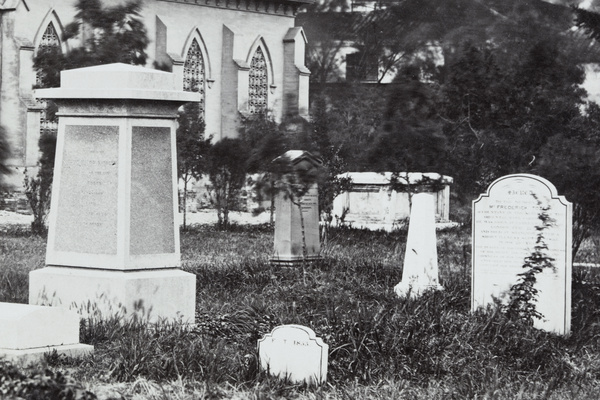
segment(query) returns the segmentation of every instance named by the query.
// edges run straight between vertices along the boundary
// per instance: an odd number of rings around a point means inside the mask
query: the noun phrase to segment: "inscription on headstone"
[[[558,195],[555,187],[546,179],[533,175],[519,174],[502,177],[491,184],[487,192],[473,202],[472,275],[472,310],[492,303],[495,298],[506,302],[512,285],[518,282],[518,274],[526,271],[523,267],[525,257],[529,256],[534,249],[538,234],[537,226],[541,226],[542,222],[539,217],[544,208],[548,208],[547,213],[552,219],[552,225],[543,231],[544,239],[548,247],[547,255],[554,258],[554,268],[545,270],[536,276],[538,293],[536,308],[544,317],[540,320],[535,320],[534,324],[537,328],[561,334],[567,334],[570,329],[571,281],[572,205],[562,196]]]
[[[267,371],[272,375],[288,379],[296,383],[306,382],[310,384],[320,384],[326,382],[328,355],[328,345],[315,335],[314,331],[307,327],[299,325],[283,325],[275,328],[258,341],[258,350],[261,369]]]
[[[98,254],[116,254],[117,246],[118,168],[118,140],[119,126],[66,125],[65,130],[63,160],[59,167],[61,172],[58,203],[58,212],[62,220],[56,231],[55,250],[67,252]]]
[[[174,218],[172,182],[171,148],[170,127],[149,127],[133,126],[132,131],[131,199],[131,235],[130,250],[132,255],[148,254],[171,253],[175,251],[174,235]]]

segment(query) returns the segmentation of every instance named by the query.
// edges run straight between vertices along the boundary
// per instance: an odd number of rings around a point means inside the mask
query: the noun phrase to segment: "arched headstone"
[[[486,192],[473,202],[472,235],[472,310],[492,304],[496,298],[502,302],[508,301],[510,288],[519,280],[518,274],[524,272],[524,259],[533,252],[539,231],[536,227],[541,226],[540,213],[546,208],[552,223],[543,233],[545,242],[548,246],[547,255],[553,258],[554,268],[548,268],[536,276],[537,281],[535,288],[539,291],[536,303],[536,310],[543,315],[541,320],[534,320],[534,327],[560,334],[568,334],[570,330],[572,261],[571,257],[572,235],[572,204],[558,194],[553,184],[541,177],[528,174],[516,174],[502,177],[493,182]]]

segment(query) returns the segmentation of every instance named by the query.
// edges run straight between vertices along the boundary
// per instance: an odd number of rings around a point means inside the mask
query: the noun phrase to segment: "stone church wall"
[[[149,56],[148,67],[155,62],[165,65],[181,76],[183,88],[183,70],[188,51],[194,41],[198,44],[204,63],[205,118],[207,135],[212,135],[217,139],[237,136],[241,118],[251,114],[253,108],[249,93],[249,82],[253,57],[259,47],[265,61],[268,91],[266,108],[278,122],[288,114],[308,115],[308,71],[304,65],[304,51],[306,38],[302,30],[293,26],[297,10],[306,0],[257,1],[250,0],[144,0],[142,15],[151,42],[146,50]],[[5,0],[0,6],[0,124],[6,129],[13,154],[10,164],[15,172],[9,181],[18,189],[22,184],[22,173],[24,168],[34,169],[38,159],[38,141],[40,133],[40,119],[43,107],[37,102],[33,88],[36,82],[36,75],[32,67],[32,59],[49,24],[53,25],[59,38],[64,27],[74,19],[74,0],[56,0],[52,2],[41,0]],[[60,42],[63,51],[78,44]],[[105,4],[115,3],[119,0],[106,0]]]

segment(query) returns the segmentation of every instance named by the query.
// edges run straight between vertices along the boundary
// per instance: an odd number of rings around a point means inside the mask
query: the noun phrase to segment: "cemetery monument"
[[[89,354],[93,351],[93,346],[79,343],[80,317],[76,312],[62,307],[50,307],[11,303],[0,303],[0,357],[10,361],[16,361],[26,364],[36,363],[43,359],[45,353],[54,352],[58,354],[77,357]]]
[[[534,326],[540,329],[564,335],[568,334],[570,330],[572,262],[571,257],[572,235],[572,204],[558,194],[553,184],[541,177],[528,174],[516,174],[502,177],[493,182],[486,192],[473,202],[472,257],[472,310],[492,304],[495,298],[505,303],[508,299],[509,290],[518,280],[517,274],[524,272],[524,259],[531,254],[534,249],[538,234],[536,227],[541,226],[540,214],[546,207],[553,224],[542,232],[548,248],[548,256],[554,259],[552,268],[548,268],[537,274],[535,288],[539,291],[535,309],[542,314],[541,320],[534,319]]]
[[[175,74],[124,64],[110,64],[61,72],[61,88],[37,90],[37,97],[53,99],[58,105],[59,124],[45,268],[30,272],[29,303],[74,306],[80,310],[90,304],[104,313],[142,313],[151,320],[162,319],[193,321],[195,306],[195,276],[180,269],[179,225],[177,218],[177,185],[175,134],[177,111],[183,103],[200,100],[198,93],[184,92]]]
[[[434,199],[432,195],[427,193],[419,193],[412,196],[412,203],[405,255],[404,259],[401,282],[396,285],[394,289],[397,295],[402,297],[410,295],[419,296],[426,290],[442,290],[443,288],[439,283],[438,273],[437,244],[436,240]]]
[[[276,214],[274,240],[274,254],[270,262],[274,264],[293,264],[304,261],[303,246],[303,231],[306,243],[306,261],[313,261],[320,258],[319,218],[318,197],[318,189],[317,184],[312,184],[300,199],[293,199],[286,193],[282,191],[277,194],[275,201]],[[287,175],[292,175],[306,173],[322,166],[322,161],[308,152],[291,150],[282,155],[291,163],[292,171]],[[292,185],[297,184],[295,176],[285,176],[281,179],[289,179]]]

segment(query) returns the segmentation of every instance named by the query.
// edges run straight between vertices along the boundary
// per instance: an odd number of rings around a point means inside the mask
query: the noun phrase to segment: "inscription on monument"
[[[171,140],[169,127],[151,127],[133,126],[132,131],[131,203],[131,235],[130,250],[132,255],[170,253],[175,253],[174,230],[173,185],[171,158]]]
[[[119,126],[66,125],[64,133],[64,152],[62,156],[61,173],[59,185],[58,212],[60,219],[57,223],[55,245],[56,251],[96,254],[117,254],[118,158],[118,144]]]
[[[541,226],[540,213],[545,211],[551,219],[552,225],[543,231],[544,241],[548,245],[547,255],[554,259],[554,268],[546,270],[537,275],[536,287],[539,292],[535,308],[545,317],[540,321],[534,321],[537,328],[560,333],[568,333],[570,321],[571,259],[571,204],[557,194],[554,186],[545,179],[532,175],[521,174],[503,177],[492,183],[486,193],[473,202],[473,244],[472,309],[493,303],[494,298],[507,302],[510,288],[519,280],[518,274],[526,271],[523,267],[525,257],[529,256],[534,249],[538,234],[536,227]]]

